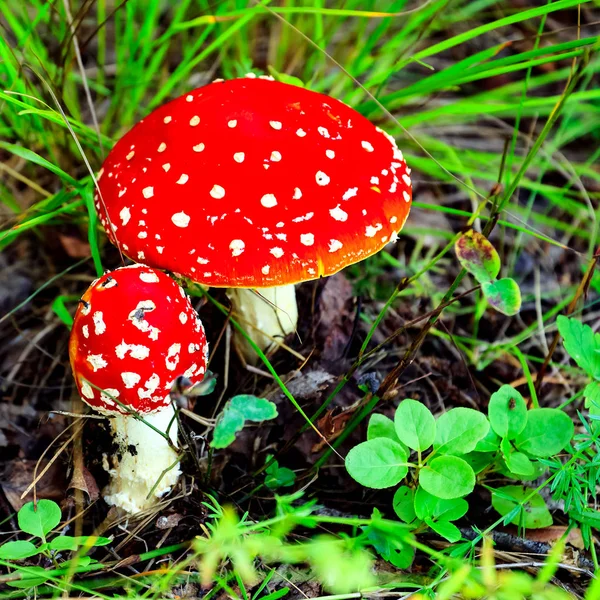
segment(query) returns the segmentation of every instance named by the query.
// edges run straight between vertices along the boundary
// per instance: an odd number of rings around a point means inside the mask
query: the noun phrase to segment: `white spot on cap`
[[[140,399],[151,398],[154,393],[160,385],[160,378],[157,373],[153,373],[149,379],[145,383],[143,388],[138,388],[138,395]]]
[[[195,152],[201,152],[205,149],[205,145],[204,143],[200,143],[198,144],[193,146],[194,153]]]
[[[206,259],[201,257],[198,257],[197,260],[198,263],[201,264],[207,264],[210,262]]]
[[[330,180],[329,176],[327,176],[324,172],[320,171],[318,171],[315,176],[317,184],[320,186],[325,186],[329,184]]]
[[[411,198],[410,194],[405,190],[404,192],[403,190],[403,197],[406,203],[410,202]]]
[[[270,253],[277,258],[281,258],[283,256],[284,252],[282,248],[278,247],[275,247],[270,249]]]
[[[330,136],[328,129],[324,127],[320,126],[318,129],[319,134],[326,138],[329,138]]]
[[[213,198],[218,199],[222,199],[225,195],[225,190],[222,186],[214,184],[210,192],[210,194]]]
[[[237,125],[237,120],[233,119],[228,121],[228,127],[233,128],[235,128]]]
[[[89,384],[85,381],[82,381],[81,385],[81,389],[82,395],[89,399],[93,399],[94,398],[94,394],[93,390]]]
[[[86,360],[92,367],[95,372],[107,366],[107,361],[103,359],[103,355],[101,354],[95,355],[89,354]]]
[[[188,226],[190,221],[190,216],[183,212],[173,214],[171,218],[172,221],[177,227],[184,228]]]
[[[343,194],[342,198],[343,200],[347,200],[351,198],[356,196],[358,191],[358,187],[353,187],[355,188],[350,188]]]
[[[281,153],[277,151],[274,151],[271,153],[270,160],[274,162],[278,162],[280,161],[282,157]]]
[[[382,225],[379,223],[374,226],[368,225],[365,230],[365,235],[368,237],[374,237],[377,232],[382,229]]]
[[[335,153],[333,150],[329,149],[327,149],[326,152],[326,156],[331,159],[335,158]]]
[[[123,196],[126,193],[127,189],[128,188],[125,188],[123,189],[118,192],[118,196],[119,198]]]
[[[156,246],[156,249],[159,254],[162,254],[164,250],[164,247],[160,246]]]
[[[361,145],[363,149],[364,149],[368,152],[373,152],[374,150],[374,149],[371,143],[367,141],[361,141]]]
[[[164,123],[167,124],[171,122],[172,118],[171,116],[165,116],[163,120]]]
[[[89,329],[88,325],[83,325],[82,330],[83,334],[85,338],[89,338]]]
[[[302,197],[302,193],[300,189],[297,186],[294,190],[293,200],[294,199],[299,199]]]
[[[314,234],[310,233],[305,233],[307,234],[301,234],[300,236],[300,240],[303,245],[308,246],[312,246],[314,243]]]
[[[392,223],[392,224],[397,222],[397,218],[396,216],[392,216],[390,219],[390,223]]]
[[[241,163],[244,161],[245,157],[245,153],[243,152],[238,152],[234,154],[234,160],[239,163]]]
[[[243,240],[237,239],[235,239],[230,242],[229,248],[231,249],[233,257],[237,257],[243,253],[245,248],[245,244]]]
[[[189,179],[189,175],[183,173],[176,182],[178,184],[182,185],[186,183]]]
[[[95,327],[95,335],[99,335],[103,334],[106,330],[106,325],[103,319],[103,313],[100,311],[96,311],[92,316]]]
[[[162,142],[158,147],[158,152],[161,153],[166,149],[166,143]]]
[[[143,360],[149,357],[150,351],[148,347],[142,345],[136,344],[128,344],[123,341],[115,347],[115,353],[119,359],[124,359],[127,353],[129,352],[131,357],[139,360]]]
[[[165,364],[167,368],[172,371],[176,368],[179,361],[179,353],[181,349],[181,343],[175,343],[169,347],[167,356],[165,359]]]
[[[329,252],[334,252],[342,248],[344,246],[343,245],[340,241],[335,239],[331,239],[329,242]]]
[[[200,122],[200,117],[196,115],[194,115],[190,120],[189,124],[191,125],[189,126],[197,126]]]
[[[379,178],[376,176],[374,176],[370,178],[370,183],[374,185],[378,185],[379,183]]]
[[[127,225],[131,217],[130,209],[128,207],[124,207],[120,212],[119,215],[121,219],[122,223],[123,226]]]
[[[157,283],[159,282],[159,278],[157,274],[153,272],[141,272],[139,277],[141,281],[145,282],[146,283]]]
[[[126,156],[127,161],[128,160],[131,160],[135,154],[135,151],[131,150]]]
[[[403,182],[408,186],[411,186],[411,179],[405,172],[402,176],[402,178]]]
[[[148,233],[146,231],[142,231],[138,233],[138,239],[145,239],[148,237]]]
[[[304,137],[306,136],[306,132],[303,129],[299,128],[298,130],[297,128],[296,135],[299,137]]]
[[[141,376],[139,374],[132,372],[122,372],[121,377],[126,389],[131,389],[141,380]]]
[[[187,102],[192,102],[194,98],[193,97],[191,94],[188,94],[185,99],[186,99]]]
[[[143,193],[144,198],[148,199],[154,196],[154,189],[152,186],[148,186],[142,190],[142,195]]]
[[[272,194],[265,194],[261,199],[261,205],[267,208],[271,208],[277,205],[277,201],[275,196]]]
[[[179,321],[183,324],[185,324],[188,320],[188,315],[183,310],[179,315]]]
[[[261,268],[261,270],[262,274],[267,275],[268,275],[270,270],[270,266],[268,265],[266,265]]]
[[[314,215],[314,212],[309,212],[305,215],[292,219],[292,222],[298,223],[303,221],[307,221],[311,219]]]
[[[272,128],[276,130],[281,130],[282,128],[282,123],[278,121],[270,121],[269,123]]]
[[[341,209],[340,205],[338,204],[337,206],[329,211],[331,216],[336,220],[342,222],[346,221],[348,219],[348,215],[345,211]]]
[[[163,168],[165,172],[168,172],[171,166],[170,163],[166,163],[162,165],[162,169]]]

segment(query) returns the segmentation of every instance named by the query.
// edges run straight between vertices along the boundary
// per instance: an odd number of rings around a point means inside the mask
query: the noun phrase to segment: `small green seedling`
[[[500,269],[500,258],[493,245],[481,234],[473,230],[469,230],[458,239],[455,245],[455,250],[457,257],[463,268],[469,272],[481,285],[482,292],[488,303],[496,310],[508,316],[513,316],[519,312],[521,305],[521,294],[517,283],[511,278],[497,279]]]
[[[59,506],[51,500],[41,499],[35,504],[31,502],[26,503],[19,511],[17,516],[19,526],[22,532],[40,541],[23,540],[6,542],[0,546],[0,561],[21,561],[41,554],[56,562],[61,552],[67,551],[88,550],[94,547],[107,545],[112,541],[106,537],[88,536],[80,536],[76,537],[64,535],[54,536],[51,540],[47,539],[48,534],[59,525],[61,518],[61,512]],[[18,581],[7,582],[8,586],[31,588],[44,582],[48,577],[44,575],[45,571],[42,567],[27,567],[24,578]],[[78,560],[78,565],[91,564],[92,558],[85,556],[81,556]],[[20,566],[12,563],[11,567],[18,570]],[[59,564],[65,567],[68,561],[63,561]]]
[[[367,440],[351,449],[346,458],[346,468],[350,475],[364,486],[376,489],[388,488],[401,484],[393,495],[393,510],[414,534],[429,528],[452,543],[461,539],[460,530],[452,523],[465,515],[469,505],[464,498],[473,491],[478,476],[482,481],[488,473],[500,473],[510,478],[525,481],[535,479],[547,468],[541,460],[557,454],[570,444],[575,430],[571,419],[559,409],[542,408],[529,410],[521,394],[507,384],[492,395],[489,406],[489,419],[478,411],[467,408],[453,408],[435,419],[427,407],[415,400],[407,399],[401,402],[396,411],[394,421],[382,415],[372,415],[367,430]],[[548,526],[552,520],[543,498],[535,491],[519,486],[507,486],[492,490],[494,508],[508,521],[529,528]],[[394,565],[406,567],[412,552],[408,547],[403,550],[400,542],[393,552],[386,545],[382,557],[391,556]]]
[[[271,460],[273,455],[267,455],[267,463],[271,462],[265,470],[265,483],[266,487],[272,490],[275,490],[282,487],[288,487],[294,485],[296,478],[296,474],[290,469],[286,467],[280,467],[277,460]]]
[[[590,377],[591,381],[584,390],[584,396],[586,400],[585,407],[590,409],[590,415],[600,416],[600,333],[594,333],[590,326],[575,319],[560,315],[557,319],[558,330],[563,339],[565,349],[581,369]]]
[[[225,448],[235,441],[236,434],[243,429],[247,421],[260,422],[276,418],[278,414],[276,406],[272,401],[251,395],[239,395],[234,397],[226,403],[216,422],[213,434],[212,447],[218,449]]]

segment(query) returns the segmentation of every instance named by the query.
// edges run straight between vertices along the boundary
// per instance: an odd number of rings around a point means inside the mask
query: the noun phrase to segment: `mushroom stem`
[[[118,456],[113,456],[111,465],[107,469],[112,478],[104,493],[104,498],[108,504],[114,505],[132,513],[136,513],[153,505],[157,500],[170,491],[181,473],[177,453],[165,438],[151,428],[148,424],[167,434],[175,447],[177,443],[177,422],[174,418],[174,408],[170,405],[154,413],[143,415],[144,422],[130,415],[120,414],[110,420],[114,440],[118,446]]]
[[[282,339],[296,330],[298,318],[298,311],[294,284],[275,287],[254,289],[229,289],[227,293],[232,303],[234,313],[238,315],[250,339],[263,351],[267,351],[274,343],[273,338],[278,338]],[[234,339],[237,347],[242,353],[247,362],[254,364],[257,360],[256,352],[244,337],[236,333]]]

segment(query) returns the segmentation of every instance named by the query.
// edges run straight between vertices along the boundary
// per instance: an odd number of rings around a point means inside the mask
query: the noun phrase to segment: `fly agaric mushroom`
[[[295,330],[297,311],[293,284],[332,274],[379,251],[389,242],[395,240],[408,215],[412,197],[410,172],[393,138],[351,108],[329,96],[250,74],[245,78],[215,82],[180,97],[151,112],[116,144],[104,163],[98,179],[100,192],[94,202],[111,240],[129,257],[213,287],[243,288],[230,293],[239,313],[267,335],[254,337],[264,349],[272,337]]]
[[[93,282],[83,296],[76,313],[69,343],[69,354],[76,384],[82,400],[103,415],[109,416],[114,438],[119,450],[107,468],[112,478],[104,494],[105,501],[133,513],[145,509],[170,490],[180,474],[177,451],[177,424],[169,393],[178,375],[183,375],[193,382],[203,379],[207,362],[207,345],[203,326],[185,293],[169,276],[142,265],[133,265],[110,272]]]

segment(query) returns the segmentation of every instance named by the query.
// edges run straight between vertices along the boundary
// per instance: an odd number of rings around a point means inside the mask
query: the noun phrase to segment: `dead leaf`
[[[89,257],[91,253],[89,243],[85,242],[77,237],[61,234],[58,236],[60,242],[68,256],[74,258],[84,258]]]
[[[33,490],[25,498],[21,499],[21,495],[30,485],[34,478],[34,470],[38,461],[32,460],[14,460],[7,468],[7,472],[0,482],[7,499],[16,512],[26,503],[33,500]],[[64,477],[65,472],[64,466],[59,461],[55,461],[44,475],[36,484],[36,495],[38,499],[44,498],[59,502],[63,500],[66,482]],[[48,465],[48,461],[41,461],[37,471],[39,473]]]
[[[567,526],[557,525],[539,529],[527,530],[527,539],[545,543],[552,544],[559,540],[568,530]],[[567,543],[582,551],[584,548],[584,544],[581,532],[577,527],[569,531],[567,538]]]
[[[334,416],[333,412],[337,412],[337,409],[329,410],[323,417],[317,421],[317,428],[323,435],[329,443],[338,437],[344,429],[346,424],[354,412],[354,407]],[[311,447],[311,453],[318,453],[325,447],[326,441],[321,439]]]
[[[99,489],[95,479],[84,465],[76,463],[75,461],[73,475],[69,484],[68,489],[78,489],[86,493],[90,501],[93,502],[99,498]]]

